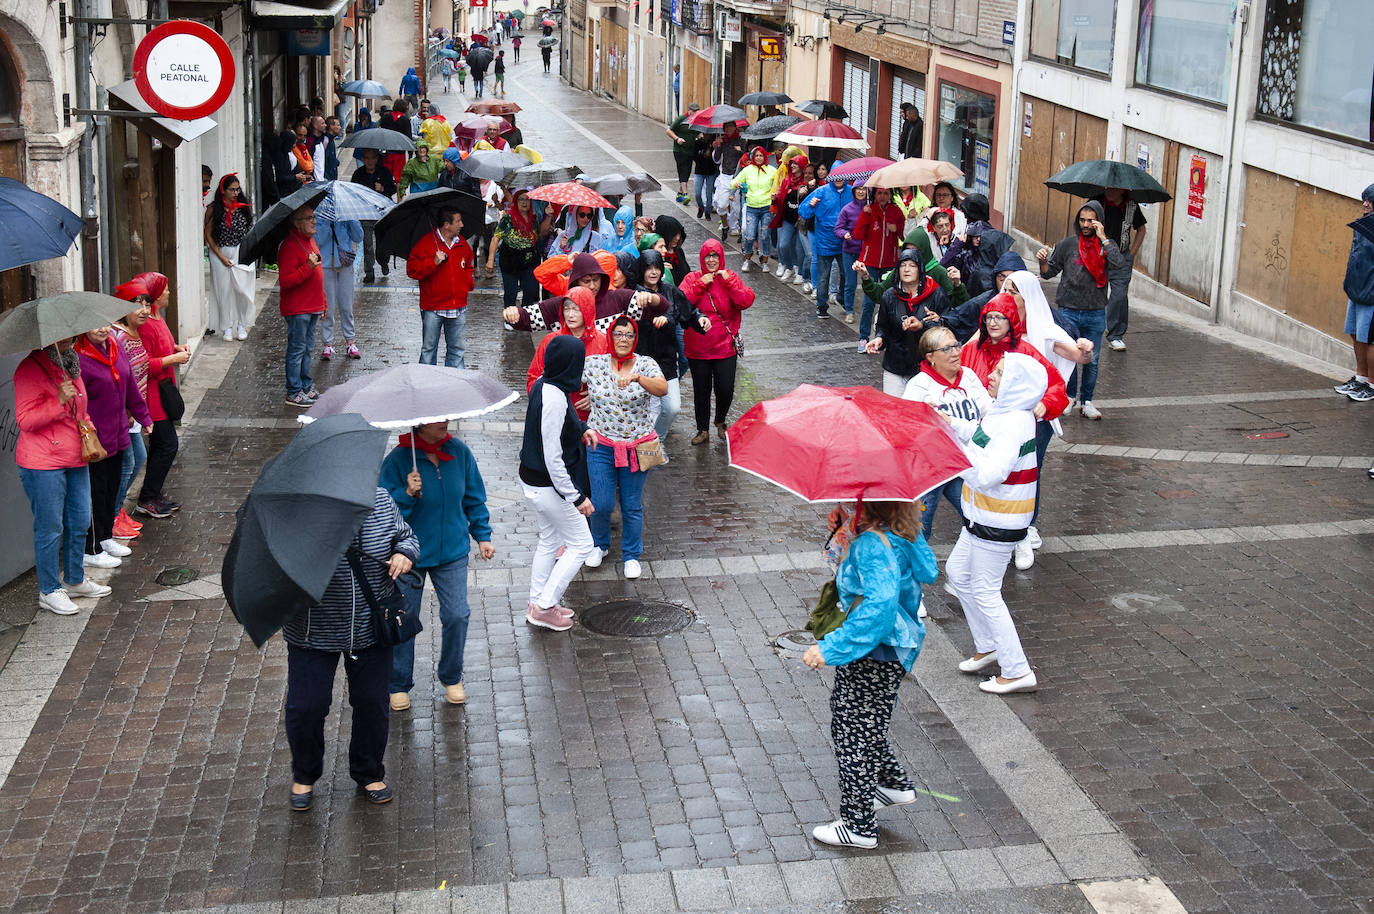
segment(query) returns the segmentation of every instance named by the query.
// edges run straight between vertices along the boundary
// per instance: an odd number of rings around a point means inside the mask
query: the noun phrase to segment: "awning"
[[[279,30],[316,29],[331,29],[341,21],[353,0],[319,0],[318,4],[303,3],[297,4],[278,2],[274,0],[252,0],[250,7],[250,16],[255,26]]]
[[[160,117],[135,117],[128,119],[133,125],[159,140],[168,147],[176,147],[182,142],[196,139],[217,126],[217,122],[208,116],[190,121],[184,121]],[[125,111],[151,113],[153,109],[143,100],[133,79],[109,88],[109,108],[112,112]]]

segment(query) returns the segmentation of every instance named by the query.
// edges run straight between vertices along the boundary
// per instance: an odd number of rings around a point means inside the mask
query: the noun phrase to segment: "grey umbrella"
[[[120,320],[136,307],[129,302],[106,294],[84,291],[72,291],[22,303],[0,318],[0,353],[18,353],[43,348],[59,341],[76,336]]]
[[[339,145],[343,148],[351,148],[372,149],[381,152],[413,152],[415,147],[414,141],[397,131],[382,127],[374,127],[355,131]]]
[[[565,183],[573,180],[578,176],[584,173],[580,166],[563,164],[546,160],[539,163],[527,165],[507,175],[500,183],[508,187],[538,187],[550,184]]]
[[[777,115],[761,119],[744,130],[741,135],[746,139],[770,139],[790,128],[803,120],[802,118],[788,115]]]
[[[241,243],[239,249],[239,264],[249,265],[261,258],[274,258],[279,247],[286,234],[286,227],[293,213],[303,207],[315,207],[329,194],[329,188],[323,182],[304,186],[273,204],[255,222]]]
[[[614,195],[618,196],[631,193],[650,193],[661,189],[661,184],[651,176],[643,173],[624,174],[612,173],[595,178],[584,179],[583,184],[603,195]]]
[[[474,150],[468,157],[459,161],[457,168],[464,173],[480,179],[500,179],[509,173],[530,165],[529,160],[517,153],[507,150]]]
[[[344,413],[357,413],[377,428],[408,430],[416,425],[474,417],[498,410],[516,400],[518,395],[493,378],[476,371],[412,363],[407,363],[360,377],[326,391],[308,412],[297,417],[299,422],[310,423],[324,417]]]
[[[343,84],[341,94],[365,99],[374,98],[378,99],[391,98],[390,92],[380,83],[372,80],[356,80]]]

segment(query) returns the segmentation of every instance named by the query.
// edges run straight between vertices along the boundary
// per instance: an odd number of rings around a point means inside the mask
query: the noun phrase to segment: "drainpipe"
[[[99,160],[100,198],[100,208],[104,213],[114,213],[114,187],[109,165],[110,155],[110,136],[111,128],[109,119],[102,119],[97,128],[100,152]],[[116,257],[113,248],[113,234],[101,232],[100,237],[100,246],[103,284],[100,288],[113,289],[117,281],[114,275]],[[100,109],[108,109],[108,91],[103,86],[97,86],[96,98]]]
[[[1221,296],[1224,285],[1223,279],[1235,272],[1228,267],[1228,258],[1234,245],[1230,243],[1231,237],[1226,216],[1229,211],[1232,194],[1232,176],[1235,169],[1236,147],[1240,114],[1241,62],[1243,45],[1247,28],[1252,0],[1239,0],[1236,11],[1237,22],[1231,54],[1230,93],[1227,114],[1226,145],[1226,158],[1223,174],[1222,198],[1221,203],[1223,216],[1219,233],[1217,264],[1211,295],[1212,309],[1211,319],[1213,324],[1221,324]]]
[[[81,216],[84,222],[82,233],[82,248],[84,285],[87,290],[96,291],[100,289],[100,227],[95,185],[93,139],[95,130],[95,122],[93,116],[85,115],[78,153]],[[77,22],[74,34],[75,108],[86,110],[92,110],[91,75],[91,25],[85,22]],[[74,0],[73,8],[78,19],[91,16],[89,0]]]
[[[264,149],[263,122],[258,89],[258,69],[259,63],[258,32],[252,26],[248,17],[249,5],[245,3],[242,9],[243,24],[247,32],[246,57],[243,76],[245,100],[244,112],[245,124],[245,158],[242,170],[241,183],[247,190],[250,199],[258,199],[260,206],[265,205],[259,185],[259,151]]]

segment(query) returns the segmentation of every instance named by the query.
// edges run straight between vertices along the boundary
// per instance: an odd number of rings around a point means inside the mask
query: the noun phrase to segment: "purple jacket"
[[[108,339],[105,345],[117,355],[114,369],[120,377],[117,384],[113,378],[111,367],[79,350],[81,377],[86,387],[88,398],[88,413],[102,445],[111,456],[130,447],[129,424],[130,415],[144,427],[151,427],[153,421],[143,397],[140,393],[129,360],[121,345]]]
[[[845,240],[845,233],[851,233],[863,209],[865,202],[853,201],[844,206],[837,217],[834,232],[835,236],[841,240],[844,253],[856,257],[862,252],[862,239],[856,238]]]

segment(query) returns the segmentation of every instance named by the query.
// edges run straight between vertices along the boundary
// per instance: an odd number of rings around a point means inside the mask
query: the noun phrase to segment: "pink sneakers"
[[[361,355],[360,350],[354,342],[349,342],[347,346],[347,357],[351,359],[360,359]]]
[[[532,602],[528,602],[526,620],[528,624],[549,629],[553,631],[565,631],[571,628],[573,624],[571,612],[566,616],[559,612],[559,607],[542,608]]]
[[[320,356],[321,360],[327,361],[332,360],[334,353],[334,347],[331,345],[326,345],[322,348]]]

